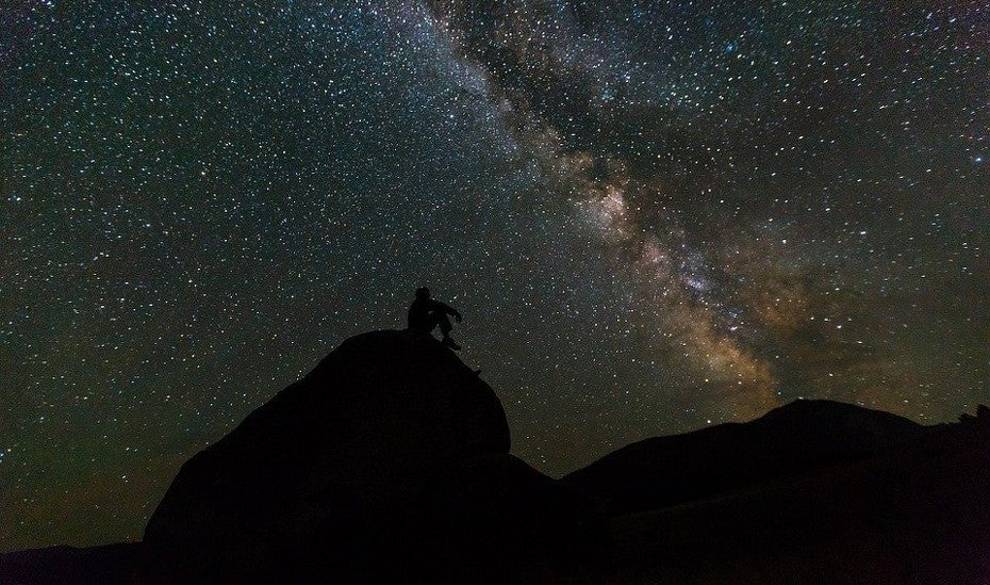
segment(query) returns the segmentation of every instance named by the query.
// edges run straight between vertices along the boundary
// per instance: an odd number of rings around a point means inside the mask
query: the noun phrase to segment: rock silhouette
[[[560,480],[551,479],[510,454],[510,436],[503,409],[492,389],[437,340],[412,331],[381,331],[349,338],[312,371],[247,417],[235,430],[184,465],[150,520],[142,543],[79,550],[63,547],[0,555],[0,583],[17,585],[307,583],[495,583],[790,584],[985,584],[990,574],[990,411],[983,407],[954,424],[923,426],[891,414],[829,401],[797,401],[748,423],[719,425],[682,435],[650,439],[625,447]]]
[[[748,423],[728,423],[681,435],[652,438],[624,447],[565,477],[563,481],[593,495],[606,503],[611,514],[624,514],[662,508],[715,496],[820,469],[854,462],[892,452],[921,437],[926,427],[892,414],[826,400],[797,400]]]
[[[750,423],[721,425],[684,435],[649,439],[620,450],[565,478],[563,482],[602,500],[613,516],[610,533],[618,553],[616,582],[672,584],[759,583],[813,583],[881,585],[960,583],[985,584],[990,576],[990,416],[980,407],[977,417],[966,416],[961,423],[925,427],[887,413],[829,401],[799,401],[777,409]]]
[[[59,546],[21,551],[0,555],[0,584],[7,585],[131,585],[137,582],[137,572],[140,547],[140,543],[125,543],[83,548]]]
[[[473,581],[516,582],[527,571],[550,570],[552,550],[541,551],[544,542],[557,546],[579,521],[577,502],[566,489],[509,454],[510,436],[503,409],[491,388],[434,338],[409,331],[381,331],[350,338],[323,360],[311,373],[247,417],[234,431],[185,463],[146,527],[145,544],[155,561],[147,572],[204,583],[301,582],[311,578],[333,579],[337,582],[369,582],[390,577],[434,583],[466,577]],[[490,568],[511,551],[517,570],[502,576]],[[481,576],[473,574],[482,562],[487,569]]]

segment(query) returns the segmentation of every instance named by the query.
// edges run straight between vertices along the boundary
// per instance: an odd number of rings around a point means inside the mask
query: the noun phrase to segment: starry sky
[[[506,407],[518,456],[557,477],[633,440],[754,417],[798,397],[832,398],[887,410],[927,423],[948,421],[990,399],[990,137],[990,8],[982,1],[669,0],[661,1],[473,0],[162,2],[14,0],[0,10],[0,550],[60,544],[90,545],[136,538],[180,464],[314,365],[341,340],[363,331],[401,326],[415,287],[427,285],[466,316],[454,332],[466,363],[482,369]]]

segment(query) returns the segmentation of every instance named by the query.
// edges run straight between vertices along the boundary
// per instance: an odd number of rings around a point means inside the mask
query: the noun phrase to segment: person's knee
[[[447,315],[442,315],[439,320],[439,325],[441,330],[445,333],[451,331],[452,327],[451,321]]]

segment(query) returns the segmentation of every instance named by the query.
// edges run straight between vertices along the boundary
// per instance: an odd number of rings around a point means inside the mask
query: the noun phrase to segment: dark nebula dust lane
[[[180,464],[310,368],[342,339],[366,330],[401,326],[415,287],[425,284],[466,316],[454,334],[506,406],[516,454],[548,473],[561,475],[635,439],[752,417],[799,397],[831,398],[884,409],[927,423],[950,420],[990,398],[990,265],[986,253],[990,231],[990,10],[981,2],[664,2],[470,1],[163,3],[24,1],[0,10],[0,473],[0,507],[5,510],[0,551],[61,543],[92,544],[136,538]]]

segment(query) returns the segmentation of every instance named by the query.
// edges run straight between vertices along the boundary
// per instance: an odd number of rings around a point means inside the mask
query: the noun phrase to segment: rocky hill
[[[620,514],[662,508],[724,494],[812,471],[856,462],[889,453],[918,439],[925,433],[925,427],[892,414],[826,400],[799,400],[774,410],[752,422],[722,424],[685,434],[652,438],[624,447],[565,477],[564,482],[593,495],[607,504],[611,513]]]
[[[563,557],[580,542],[578,525],[590,522],[572,492],[509,454],[510,436],[503,409],[491,388],[434,338],[405,331],[379,331],[348,339],[306,376],[250,415],[232,432],[185,464],[147,525],[144,541],[151,562],[149,574],[214,583],[306,582],[312,579],[330,579],[338,583],[399,579],[403,582],[519,582],[534,574],[557,573],[571,565]]]
[[[798,401],[748,423],[719,425],[683,435],[653,438],[625,447],[560,480],[551,479],[510,454],[510,436],[503,409],[489,385],[432,337],[401,331],[379,331],[347,339],[307,375],[251,414],[226,437],[193,457],[182,468],[147,525],[143,543],[84,549],[61,547],[0,555],[0,583],[15,585],[135,585],[313,583],[466,583],[819,584],[990,584],[990,411],[984,408],[954,424],[923,426],[890,414],[830,401]]]

